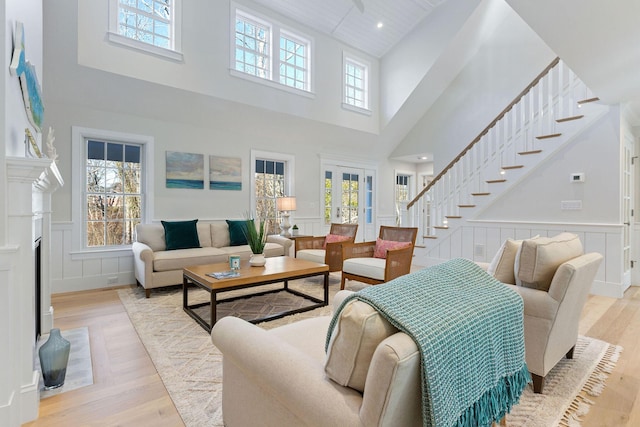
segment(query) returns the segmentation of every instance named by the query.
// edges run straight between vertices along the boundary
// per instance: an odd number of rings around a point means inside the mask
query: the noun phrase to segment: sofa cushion
[[[409,247],[413,244],[410,242],[404,242],[384,240],[379,238],[377,238],[373,256],[376,258],[386,259],[387,253],[388,250],[399,249]]]
[[[344,260],[343,265],[343,272],[368,277],[379,280],[384,280],[386,264],[386,259],[368,257],[363,258],[352,258]]]
[[[178,270],[189,266],[213,263],[227,262],[228,254],[221,249],[209,247],[196,248],[154,252],[153,270],[158,272],[165,271]]]
[[[246,232],[248,223],[247,220],[226,220],[229,227],[230,242],[230,246],[238,246],[247,244]]]
[[[328,234],[325,238],[324,244],[323,245],[323,249],[326,249],[326,245],[329,243],[335,243],[347,241],[351,240],[351,237],[342,235],[330,234]]]
[[[229,230],[229,224],[225,221],[217,221],[210,223],[211,242],[211,246],[218,248],[226,247],[231,246]]]
[[[562,233],[553,237],[540,237],[536,239],[530,239],[524,240],[520,249],[519,260],[516,272],[516,278],[520,280],[520,285],[526,287],[546,291],[548,291],[555,272],[560,265],[567,261],[583,254],[583,248],[581,243],[579,237],[571,233]]]
[[[339,384],[363,392],[371,360],[378,345],[386,338],[399,331],[393,326],[372,307],[367,303],[354,299],[345,306],[340,314],[338,321],[332,333],[327,351],[327,356],[325,364],[325,370],[329,378]]]
[[[517,253],[522,244],[522,240],[517,240],[507,239],[503,244],[492,260],[487,269],[487,272],[502,283],[511,284],[515,284],[515,277],[514,268],[516,256]]]
[[[165,238],[166,250],[170,250],[194,248],[199,248],[200,244],[198,236],[197,224],[198,220],[183,221],[161,221],[165,234]]]
[[[160,224],[141,224],[136,224],[136,241],[143,243],[149,246],[152,251],[162,251],[166,250],[166,246],[164,232],[164,227]]]
[[[323,264],[325,263],[326,251],[323,249],[304,249],[296,252],[296,258],[318,263]]]

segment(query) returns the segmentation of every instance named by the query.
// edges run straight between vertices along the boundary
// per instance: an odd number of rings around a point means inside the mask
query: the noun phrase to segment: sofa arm
[[[280,245],[284,247],[285,251],[285,255],[289,253],[289,248],[293,245],[293,241],[290,239],[286,237],[274,234],[275,235],[268,235],[267,238],[267,242],[280,244]]]
[[[146,289],[150,289],[152,285],[153,259],[153,250],[147,245],[140,242],[133,242],[132,247],[134,262],[134,267],[136,280]]]
[[[338,425],[343,426],[360,424],[358,415],[363,397],[355,390],[340,386],[326,378],[323,364],[273,334],[239,318],[228,316],[219,320],[212,329],[211,336],[212,342],[223,354],[224,365],[233,364],[251,384],[267,393],[280,403],[297,418],[304,421],[308,425],[333,427]],[[223,390],[232,388],[233,384],[224,383]],[[243,401],[242,406],[252,405],[251,401]],[[318,339],[324,339],[324,334]]]

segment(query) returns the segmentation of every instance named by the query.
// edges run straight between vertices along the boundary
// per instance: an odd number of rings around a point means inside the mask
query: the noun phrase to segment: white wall
[[[392,157],[402,156],[414,153],[431,152],[434,156],[434,170],[437,174],[492,121],[556,56],[521,19],[515,12],[509,11],[504,19],[495,29],[487,41],[453,79],[446,91],[435,102],[428,111],[409,132],[393,152]]]
[[[105,38],[108,22],[108,9],[103,2],[78,1],[79,26],[78,61],[81,65],[189,91],[280,112],[373,133],[378,133],[378,60],[361,52],[354,52],[371,64],[370,76],[372,81],[370,98],[372,115],[357,114],[341,108],[342,82],[342,50],[347,47],[334,40],[266,10],[249,0],[238,2],[257,12],[272,17],[283,25],[313,39],[313,72],[312,79],[315,83],[313,97],[294,95],[289,91],[274,89],[258,83],[249,83],[243,79],[231,76],[229,70],[230,10],[235,10],[228,0],[220,1],[194,0],[182,3],[183,41],[184,63],[139,53],[108,42]]]

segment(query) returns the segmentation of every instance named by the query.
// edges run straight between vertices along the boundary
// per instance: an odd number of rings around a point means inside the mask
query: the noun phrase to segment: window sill
[[[86,249],[78,251],[72,251],[70,254],[72,260],[80,260],[93,259],[108,258],[123,257],[132,255],[131,246],[125,246],[121,247],[114,248],[94,249]]]
[[[183,62],[184,60],[183,54],[180,52],[152,45],[125,37],[112,32],[108,32],[107,35],[109,42],[119,45],[124,46],[146,53],[163,58],[172,60],[178,62]]]
[[[368,116],[372,116],[372,112],[370,109],[362,108],[348,104],[343,102],[341,107],[345,110],[351,111],[357,113]]]
[[[315,93],[309,91],[298,89],[288,86],[279,83],[272,80],[265,79],[257,77],[233,69],[229,69],[231,76],[239,78],[266,86],[281,90],[289,93],[305,97],[312,99],[315,99]]]

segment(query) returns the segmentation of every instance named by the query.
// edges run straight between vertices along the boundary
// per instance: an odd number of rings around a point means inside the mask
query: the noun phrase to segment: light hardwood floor
[[[59,426],[184,426],[144,347],[138,337],[114,289],[108,289],[52,296],[55,316],[55,326],[63,330],[85,326],[89,328],[95,384],[41,400],[39,419],[26,425],[54,427]],[[583,423],[583,427],[630,426],[640,425],[640,322],[640,287],[631,287],[621,300],[591,295],[583,312],[579,333],[623,346],[624,350],[601,396],[597,397]]]

